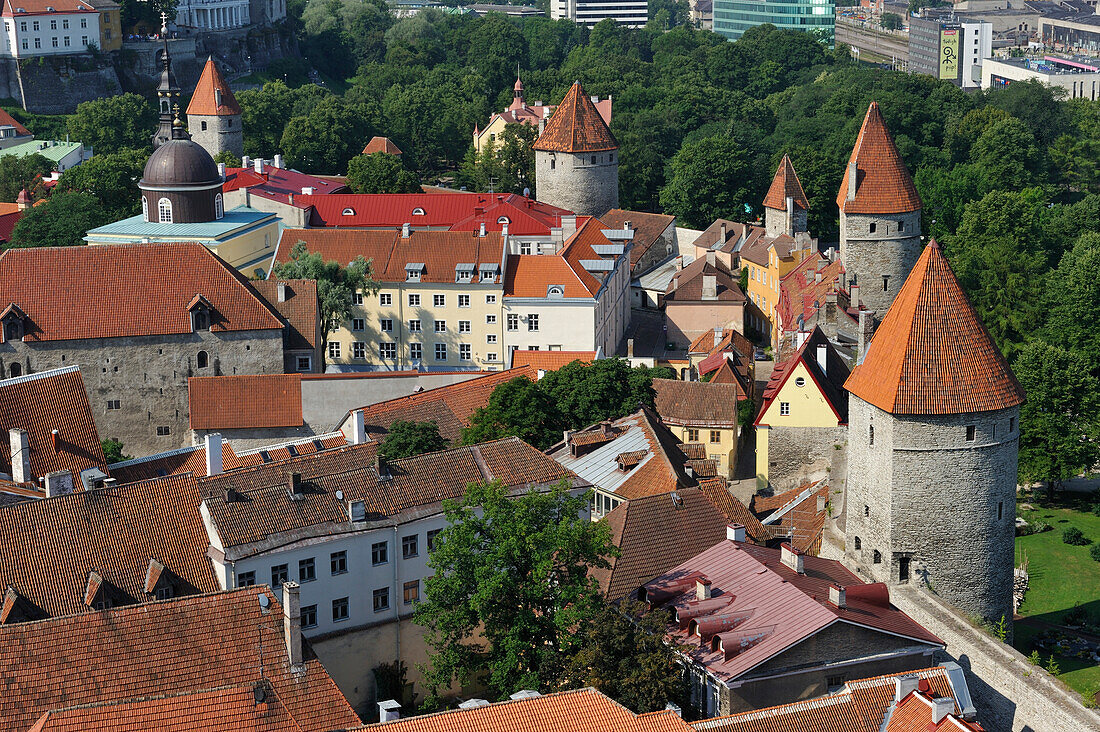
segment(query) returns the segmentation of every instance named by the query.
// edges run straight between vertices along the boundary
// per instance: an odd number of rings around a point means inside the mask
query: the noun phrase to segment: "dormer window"
[[[412,215],[417,216],[422,216],[426,215],[424,209],[419,207],[413,209],[412,214]]]
[[[342,214],[344,216],[354,216],[356,211],[352,208],[348,207],[343,209]]]
[[[560,298],[564,297],[564,285],[549,285],[547,291],[547,298]]]
[[[213,306],[203,295],[197,294],[192,300],[188,307],[191,317],[192,332],[209,331],[211,327]]]
[[[456,282],[461,283],[469,283],[473,278],[475,269],[473,264],[458,264],[456,267]]]
[[[24,324],[25,314],[12,302],[0,315],[0,322],[2,322],[2,330],[4,342],[8,342],[20,340],[24,337]]]
[[[423,263],[410,263],[405,266],[407,282],[420,282],[425,266]]]
[[[483,283],[495,283],[497,279],[499,271],[499,265],[491,264],[481,264],[479,270],[479,280]]]

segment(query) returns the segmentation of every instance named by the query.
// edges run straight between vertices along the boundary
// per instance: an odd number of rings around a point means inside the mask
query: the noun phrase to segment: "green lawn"
[[[1100,626],[1100,563],[1091,558],[1088,546],[1070,546],[1062,542],[1062,530],[1073,525],[1095,542],[1100,542],[1100,518],[1089,511],[1094,497],[1073,496],[1042,503],[1031,501],[1036,510],[1019,512],[1028,522],[1042,521],[1054,527],[1049,531],[1016,539],[1016,566],[1020,565],[1026,556],[1029,562],[1030,587],[1018,614],[1049,623],[1060,624],[1065,613],[1078,604],[1084,607],[1093,625]],[[1060,679],[1082,694],[1094,693],[1100,689],[1100,666],[1087,664],[1075,658],[1055,657],[1061,669]],[[1026,655],[1032,651],[1032,640],[1040,631],[1017,622],[1014,646]]]

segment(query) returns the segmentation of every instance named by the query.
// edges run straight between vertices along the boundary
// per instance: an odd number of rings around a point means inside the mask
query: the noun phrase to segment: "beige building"
[[[654,379],[655,407],[666,427],[684,443],[698,443],[704,447],[707,458],[715,462],[719,474],[727,478],[734,478],[737,460],[739,436],[738,417],[738,403],[747,396],[738,384],[683,381],[672,379]]]
[[[705,255],[677,272],[668,286],[662,303],[665,313],[667,342],[679,348],[686,348],[705,332],[728,328],[744,334],[747,299],[740,286],[738,274],[730,269],[713,251],[708,251]]]

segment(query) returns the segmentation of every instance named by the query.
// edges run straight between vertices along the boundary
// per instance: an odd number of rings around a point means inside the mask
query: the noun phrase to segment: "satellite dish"
[[[342,490],[337,490],[335,496],[337,500],[341,500],[341,502],[344,498],[344,495]]]
[[[258,601],[260,606],[262,610],[267,610],[270,606],[270,599],[266,594],[261,592],[258,596]]]

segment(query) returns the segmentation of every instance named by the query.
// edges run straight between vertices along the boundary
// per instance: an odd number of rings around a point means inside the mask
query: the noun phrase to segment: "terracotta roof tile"
[[[121,483],[128,483],[160,477],[190,473],[197,477],[206,476],[206,452],[203,446],[191,446],[112,464],[109,468],[111,476]],[[228,442],[222,442],[223,470],[242,466],[239,459]]]
[[[193,377],[188,379],[190,426],[192,430],[255,429],[286,427],[298,427],[303,424],[302,409],[301,374],[264,374],[229,376]]]
[[[725,480],[719,477],[711,477],[699,481],[699,487],[713,504],[725,517],[728,523],[737,524],[745,527],[747,537],[755,543],[764,544],[770,537],[769,532],[745,505],[731,493]]]
[[[938,721],[934,721],[935,697],[933,693],[918,690],[907,695],[892,711],[882,732],[936,732],[941,730],[955,732],[982,732],[984,728],[979,724],[967,721],[957,716],[957,704],[951,704],[949,712]],[[944,694],[942,698],[954,698],[949,694]]]
[[[518,350],[512,353],[512,368],[530,367],[543,371],[551,371],[556,370],[576,360],[586,363],[592,362],[596,356],[596,351],[551,351],[541,350],[537,351],[523,350]]]
[[[785,154],[782,159],[763,202],[764,207],[786,211],[787,206],[786,201],[788,197],[792,198],[795,205],[805,210],[809,210],[809,204],[799,179],[788,156]]]
[[[14,303],[27,315],[24,340],[35,341],[187,334],[193,331],[188,305],[200,294],[213,305],[212,332],[282,329],[282,323],[250,287],[246,279],[199,243],[167,243],[163,244],[124,244],[105,246],[44,247],[7,249],[0,257],[0,288],[3,292],[3,304]],[[90,281],[103,286],[88,287]]]
[[[593,246],[611,243],[602,232],[603,224],[599,219],[590,218],[565,243],[562,249],[553,255],[509,255],[504,292],[506,297],[546,298],[551,285],[561,285],[564,291],[562,296],[566,298],[591,298],[597,296],[603,284],[583,266],[583,261],[602,259]]]
[[[872,214],[885,214],[910,212],[922,209],[922,202],[905,165],[884,122],[877,102],[871,102],[844,173],[836,203],[843,213]],[[849,200],[849,178],[854,164],[857,177],[854,197]]]
[[[115,605],[143,602],[151,598],[144,591],[151,558],[164,565],[179,595],[213,591],[217,586],[206,552],[209,542],[196,508],[200,499],[195,480],[186,476],[80,492],[9,506],[0,511],[0,544],[6,548],[0,555],[0,587],[12,587],[25,602],[25,619],[64,615],[88,610],[84,601],[90,572],[95,570],[109,587]]]
[[[186,115],[213,116],[241,115],[241,109],[229,85],[215,65],[212,56],[208,58],[186,111]]]
[[[766,526],[772,533],[773,538],[782,538],[792,545],[796,550],[816,557],[820,552],[823,531],[827,512],[826,508],[818,509],[818,504],[829,500],[829,491],[827,482],[821,480],[815,490],[807,490],[814,487],[808,483],[768,498],[758,494],[753,497],[752,510],[766,520],[768,515],[782,510],[784,514],[773,522],[769,522]]]
[[[0,110],[0,127],[12,126],[16,131],[18,136],[31,136],[31,132],[10,114],[4,110]]]
[[[79,486],[81,471],[93,467],[105,468],[106,462],[79,367],[71,366],[0,381],[0,434],[7,437],[9,429],[18,428],[27,431],[30,450],[29,461],[34,481],[57,470],[70,470]],[[9,439],[0,440],[0,471],[12,475],[12,458]],[[52,433],[58,431],[56,439]]]
[[[373,136],[363,149],[362,154],[369,155],[377,152],[381,152],[399,156],[403,154],[400,148],[387,137],[381,136]]]
[[[316,281],[312,280],[271,278],[267,280],[255,281],[251,283],[253,287],[272,309],[279,313],[287,324],[287,329],[284,333],[284,343],[286,348],[291,350],[314,349],[317,343],[320,317]],[[285,299],[280,303],[278,295],[279,284],[285,285]]]
[[[1023,390],[966,296],[937,243],[933,239],[921,255],[876,332],[861,364],[855,368],[844,387],[854,395],[892,414],[953,414],[991,411],[1021,405],[1026,398]]]
[[[675,223],[675,217],[670,215],[625,210],[621,209],[612,209],[599,217],[610,229],[623,229],[628,222],[635,233],[632,247],[630,251],[631,269],[633,270],[639,261],[660,238],[665,231]]]
[[[4,694],[0,695],[0,729],[25,731],[52,710],[248,685],[266,678],[274,695],[304,732],[315,732],[357,726],[360,722],[319,661],[307,660],[301,670],[291,671],[284,638],[281,605],[266,587],[248,588],[0,627],[0,642],[7,651],[0,656],[0,674],[5,680]],[[266,594],[271,602],[266,613],[256,600],[259,593]]]
[[[691,382],[672,379],[654,379],[655,407],[665,423],[686,426],[737,428],[738,402],[747,396],[737,384],[719,384],[707,382]]]
[[[698,249],[711,249],[728,253],[738,254],[747,247],[766,236],[766,227],[747,224],[726,219],[718,218],[694,240],[693,246]]]
[[[670,282],[664,296],[665,301],[688,302],[703,301],[703,276],[715,276],[716,294],[714,301],[727,302],[746,302],[747,299],[739,284],[739,276],[735,276],[722,260],[715,258],[714,263],[709,263],[706,257],[700,257],[676,273]]]
[[[802,323],[808,322],[816,311],[824,307],[828,296],[834,294],[838,295],[838,301],[847,302],[847,296],[842,287],[842,277],[845,271],[842,260],[831,261],[819,253],[813,253],[780,279],[780,297],[776,309],[781,329],[785,332],[799,331]],[[838,316],[847,314],[846,310],[838,306]]]
[[[562,102],[553,113],[532,148],[537,151],[573,153],[584,153],[614,150],[618,148],[617,142],[597,108],[586,94],[577,80],[567,93]]]

